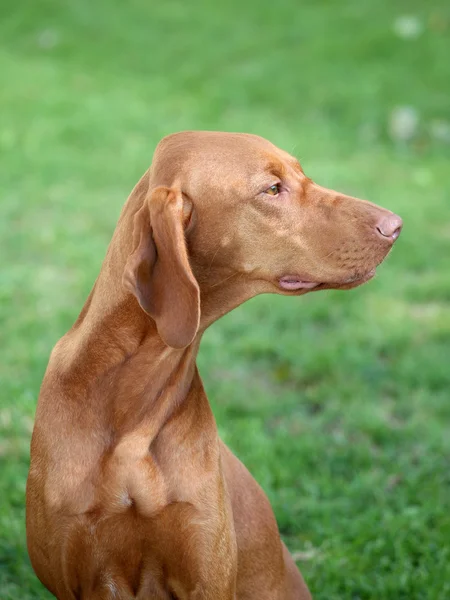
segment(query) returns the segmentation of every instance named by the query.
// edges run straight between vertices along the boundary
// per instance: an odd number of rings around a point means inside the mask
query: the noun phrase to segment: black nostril
[[[400,234],[402,228],[401,226],[397,227],[394,231],[390,232],[384,232],[381,228],[377,226],[376,228],[380,235],[386,238],[396,240]]]
[[[384,231],[383,229],[378,226],[376,228],[379,233],[382,237],[389,238],[393,237],[393,233]]]

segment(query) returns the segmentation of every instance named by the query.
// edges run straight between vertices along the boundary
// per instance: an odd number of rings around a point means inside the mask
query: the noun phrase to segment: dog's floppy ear
[[[200,290],[189,263],[184,233],[183,218],[183,199],[180,191],[164,187],[157,187],[149,192],[143,205],[134,217],[133,242],[133,251],[127,261],[123,277],[124,286],[135,295],[140,305],[155,321],[159,335],[168,346],[175,348],[184,348],[192,342],[198,330],[200,317]]]

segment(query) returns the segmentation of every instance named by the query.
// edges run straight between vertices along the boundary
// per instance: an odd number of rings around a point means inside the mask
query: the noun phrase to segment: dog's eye
[[[266,190],[265,189],[265,193],[269,195],[276,196],[280,193],[281,189],[281,184],[275,184],[271,186]]]

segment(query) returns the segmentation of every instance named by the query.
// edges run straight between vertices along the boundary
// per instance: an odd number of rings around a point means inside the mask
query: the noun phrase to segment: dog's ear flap
[[[143,205],[134,217],[133,244],[134,250],[127,261],[123,277],[124,286],[134,294],[143,310],[155,320],[158,333],[167,345],[174,348],[184,348],[192,342],[198,331],[200,316],[200,292],[199,287],[190,267],[184,234],[183,198],[180,192],[164,187],[159,187],[149,192]]]

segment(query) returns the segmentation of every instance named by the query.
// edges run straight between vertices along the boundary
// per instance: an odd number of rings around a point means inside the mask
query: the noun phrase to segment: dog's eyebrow
[[[270,161],[265,167],[265,171],[270,174],[275,176],[281,179],[286,175],[286,169],[284,165],[280,162],[278,161]]]

